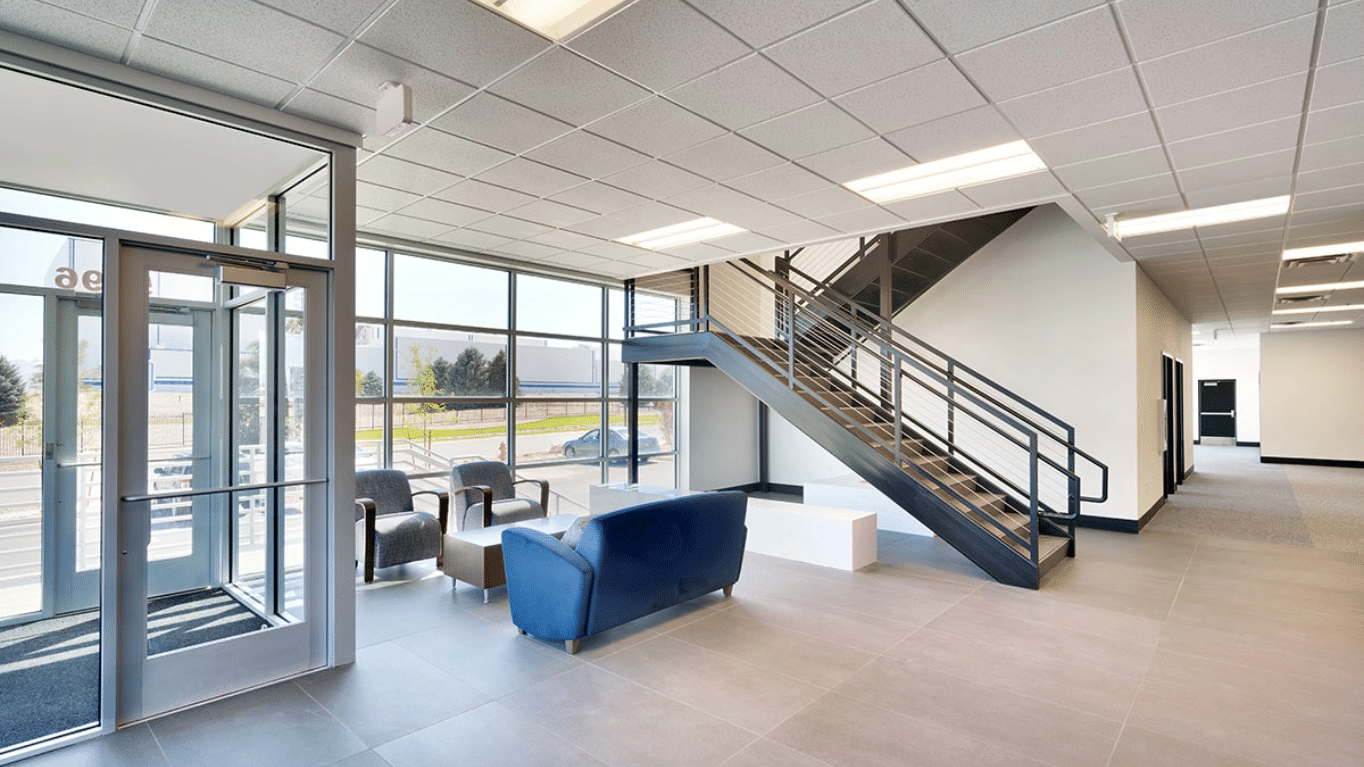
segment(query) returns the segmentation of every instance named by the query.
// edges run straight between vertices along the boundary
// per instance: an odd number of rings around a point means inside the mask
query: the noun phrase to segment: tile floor
[[[1083,530],[1078,559],[1065,563],[1036,593],[998,585],[932,538],[885,534],[877,564],[853,574],[750,554],[733,598],[708,597],[584,641],[580,654],[516,634],[503,596],[483,605],[478,591],[416,566],[359,589],[359,662],[179,713],[29,761],[25,767],[60,765],[349,765],[555,765],[668,765],[781,766],[962,765],[1145,767],[1364,764],[1364,555],[1281,544],[1155,532],[1138,536]]]

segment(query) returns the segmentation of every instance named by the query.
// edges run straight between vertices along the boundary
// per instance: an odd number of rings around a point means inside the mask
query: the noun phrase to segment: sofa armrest
[[[572,640],[584,636],[591,596],[594,572],[587,560],[559,540],[536,530],[512,527],[502,531],[502,549],[509,604],[513,623],[524,632],[541,639]]]

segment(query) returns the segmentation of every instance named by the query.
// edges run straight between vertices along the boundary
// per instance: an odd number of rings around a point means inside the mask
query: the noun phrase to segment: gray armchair
[[[451,501],[458,529],[463,530],[509,523],[545,516],[548,505],[549,481],[532,479],[514,480],[508,466],[500,462],[486,461],[455,465],[451,471]],[[540,488],[539,501],[516,496],[515,485],[526,483],[538,484]]]
[[[430,491],[412,492],[406,474],[398,469],[376,469],[356,472],[356,518],[357,554],[363,553],[365,582],[373,582],[375,567],[386,567],[435,557],[439,566],[443,557],[443,537],[448,525],[449,493]],[[438,517],[414,509],[413,498],[424,494],[436,496],[439,504]]]

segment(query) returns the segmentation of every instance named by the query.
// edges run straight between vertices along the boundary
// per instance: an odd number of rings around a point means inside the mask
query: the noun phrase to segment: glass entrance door
[[[119,722],[132,721],[325,665],[326,478],[324,449],[327,431],[325,375],[327,330],[320,312],[327,304],[325,275],[241,258],[123,246],[119,255],[120,410],[119,509],[120,560],[119,579]]]

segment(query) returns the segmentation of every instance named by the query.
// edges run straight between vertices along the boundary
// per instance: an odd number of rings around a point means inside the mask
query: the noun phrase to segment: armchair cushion
[[[508,466],[502,462],[482,461],[456,465],[451,468],[451,501],[457,529],[462,530],[484,527],[484,487],[488,490],[492,500],[490,506],[491,525],[511,523],[546,516],[543,501],[547,494],[546,483],[535,480],[522,480],[521,482],[541,484],[541,501],[517,496],[516,485]]]
[[[374,567],[384,567],[437,557],[441,553],[442,537],[439,523],[436,517],[426,512],[413,512],[382,514],[377,517],[375,522]],[[356,523],[357,551],[364,552],[364,520]]]
[[[397,512],[408,512],[413,510],[412,492],[406,474],[400,470],[392,469],[376,469],[356,472],[356,498],[367,498],[373,500],[377,507],[377,512],[380,516]],[[357,509],[357,519],[363,518]]]

